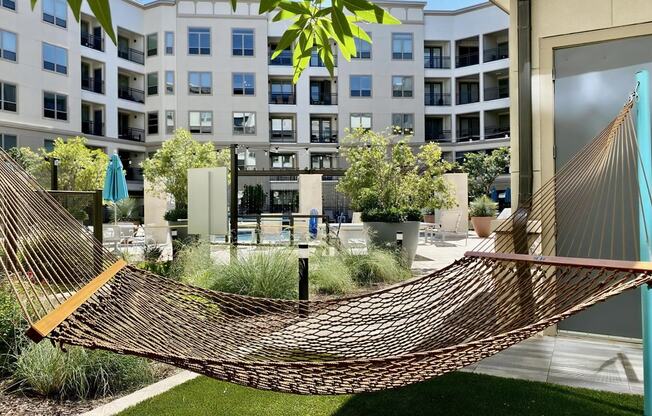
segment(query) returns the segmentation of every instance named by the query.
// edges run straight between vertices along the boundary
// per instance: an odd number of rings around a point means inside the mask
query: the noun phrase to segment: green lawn
[[[453,373],[423,383],[400,389],[376,393],[345,396],[303,396],[259,391],[201,377],[179,386],[171,391],[142,403],[121,413],[122,416],[149,415],[161,416],[168,415],[290,416],[327,415],[341,416],[352,415],[407,415],[411,416],[426,415],[588,415],[642,415],[643,396],[619,394],[572,388],[542,383],[530,382],[466,373]]]

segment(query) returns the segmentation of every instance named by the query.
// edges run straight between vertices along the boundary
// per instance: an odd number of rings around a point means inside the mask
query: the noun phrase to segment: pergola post
[[[638,177],[640,198],[639,219],[640,261],[650,261],[652,257],[649,237],[652,237],[652,203],[648,185],[648,178],[652,179],[652,145],[650,112],[649,81],[649,74],[647,70],[643,70],[636,73],[638,99],[636,119],[636,129],[639,152]],[[652,292],[648,284],[641,286],[642,316],[643,360],[644,396],[644,416],[652,416],[652,345],[650,345],[652,334]]]

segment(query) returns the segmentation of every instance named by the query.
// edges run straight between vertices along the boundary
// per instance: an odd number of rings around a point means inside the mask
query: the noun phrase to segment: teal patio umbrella
[[[124,170],[122,163],[118,155],[115,152],[111,157],[106,173],[103,194],[103,199],[111,202],[115,205],[119,201],[129,198]],[[114,209],[114,222],[117,222],[117,209]]]

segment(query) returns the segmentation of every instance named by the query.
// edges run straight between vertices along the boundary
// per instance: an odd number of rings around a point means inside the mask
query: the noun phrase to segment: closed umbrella
[[[122,163],[118,155],[114,153],[111,157],[107,169],[103,192],[103,199],[111,202],[115,205],[119,201],[129,198],[124,170]],[[117,210],[114,206],[114,222],[117,223]]]
[[[310,212],[309,227],[309,232],[312,239],[316,238],[318,233],[318,211],[316,208],[312,208]]]

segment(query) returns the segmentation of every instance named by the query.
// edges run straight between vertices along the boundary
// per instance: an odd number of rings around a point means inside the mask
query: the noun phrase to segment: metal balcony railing
[[[310,105],[337,105],[337,93],[332,93],[328,94],[324,93],[312,94],[311,92],[310,97]]]
[[[100,36],[96,36],[92,34],[88,33],[84,33],[82,32],[80,36],[80,41],[81,45],[86,47],[100,51],[104,51],[104,39]]]
[[[510,137],[510,126],[485,126],[485,139],[502,139]]]
[[[505,86],[506,87],[490,87],[484,89],[484,101],[488,101],[497,99],[508,98],[509,96],[509,87]]]
[[[100,121],[92,121],[88,120],[86,121],[82,120],[81,127],[82,133],[91,135],[100,136],[104,136],[103,127],[103,123]]]
[[[101,79],[90,77],[81,77],[81,88],[84,90],[100,94],[104,94],[104,81]]]
[[[128,167],[126,170],[126,180],[129,181],[143,181],[143,169],[141,168]]]
[[[470,53],[464,54],[456,56],[456,67],[462,67],[479,64],[479,52],[472,52]]]
[[[118,86],[118,98],[136,102],[141,103],[145,103],[145,96],[144,91],[137,89],[129,87],[123,86]]]
[[[296,143],[296,135],[294,130],[286,130],[280,131],[276,130],[270,130],[270,142],[277,143]]]
[[[484,62],[490,62],[503,59],[507,59],[509,56],[509,49],[508,45],[502,45],[494,48],[484,49]]]
[[[118,57],[140,64],[144,64],[144,52],[140,51],[130,48],[118,48]]]
[[[145,130],[143,129],[131,127],[119,127],[119,131],[118,136],[120,139],[127,140],[131,141],[144,142],[145,138]]]
[[[424,97],[425,105],[428,106],[447,106],[451,105],[451,94],[447,93],[425,93]]]
[[[269,65],[276,66],[292,66],[292,51],[287,49],[279,54],[276,58],[272,59],[271,57],[273,54],[274,50],[270,50],[268,55]]]
[[[426,142],[445,143],[452,143],[452,134],[451,130],[439,130],[441,131],[430,132],[426,132]]]
[[[457,142],[466,142],[470,141],[479,140],[480,138],[480,131],[477,129],[458,129],[457,132]]]
[[[313,143],[338,143],[338,135],[334,133],[335,134],[326,134],[314,135],[316,134],[311,135],[311,139],[310,142]]]
[[[451,60],[450,56],[424,56],[424,68],[431,69],[450,69]]]
[[[275,93],[269,92],[269,104],[281,104],[292,105],[296,104],[296,98],[294,93]]]
[[[458,105],[467,104],[479,102],[480,101],[479,94],[478,92],[475,92],[471,93],[458,93],[456,101],[457,106]]]

